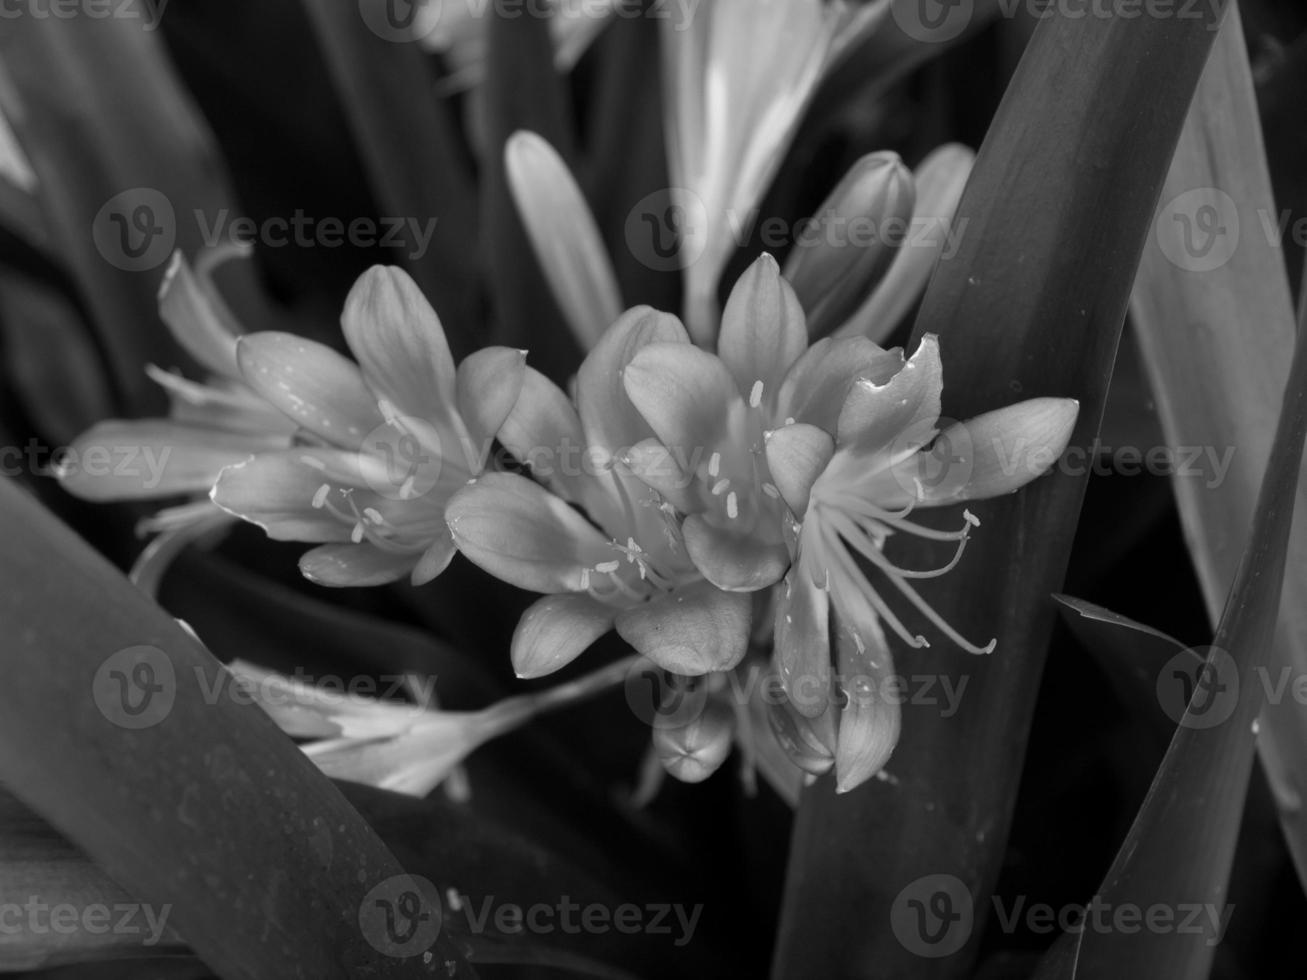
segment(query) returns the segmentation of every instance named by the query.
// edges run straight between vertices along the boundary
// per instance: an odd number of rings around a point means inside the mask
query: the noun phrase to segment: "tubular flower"
[[[64,488],[76,496],[90,501],[157,500],[189,496],[190,502],[165,508],[140,525],[143,532],[163,532],[144,552],[132,574],[137,583],[156,579],[178,548],[194,537],[231,519],[207,500],[207,493],[223,468],[257,453],[289,447],[296,426],[243,382],[236,361],[237,337],[243,332],[212,281],[213,269],[242,249],[221,248],[203,252],[193,270],[180,252],[175,253],[159,290],[159,313],[177,343],[210,374],[200,383],[150,365],[145,371],[167,391],[171,404],[168,418],[109,420],[94,425],[75,440],[53,472]]]
[[[639,307],[626,313],[609,329],[583,363],[576,378],[576,405],[539,373],[527,368],[520,398],[498,432],[500,441],[536,478],[506,473],[489,473],[458,492],[450,502],[446,515],[455,541],[466,557],[503,581],[545,595],[524,614],[512,641],[512,662],[520,677],[539,677],[565,666],[613,626],[626,641],[657,664],[680,674],[697,675],[734,666],[746,651],[751,615],[751,597],[721,591],[702,578],[688,557],[672,505],[625,469],[626,448],[653,438],[653,432],[626,398],[621,379],[633,357],[652,344],[691,345],[677,318]]]
[[[937,340],[928,334],[910,360],[887,381],[861,377],[851,388],[832,430],[799,421],[771,433],[766,455],[788,508],[794,563],[781,588],[775,618],[775,666],[797,712],[818,719],[843,700],[835,762],[839,790],[847,791],[879,771],[897,741],[900,720],[897,703],[874,695],[892,675],[893,663],[881,622],[911,649],[929,645],[926,638],[909,630],[881,594],[885,582],[959,648],[978,655],[993,651],[995,640],[980,647],[958,634],[912,587],[912,580],[940,576],[956,566],[978,518],[965,510],[957,530],[937,530],[910,520],[912,510],[986,499],[1017,490],[1049,469],[1065,449],[1079,409],[1074,399],[1036,398],[939,429],[942,371]],[[955,553],[943,566],[928,570],[902,569],[884,554],[884,544],[896,533],[949,545]],[[839,682],[832,685],[832,646]]]
[[[298,426],[297,445],[279,452],[265,452],[222,470],[211,496],[222,509],[260,526],[274,539],[323,543],[302,557],[300,568],[308,579],[329,586],[376,585],[410,575],[415,585],[429,581],[445,569],[455,550],[445,523],[445,504],[456,490],[482,471],[494,434],[516,402],[524,371],[524,351],[490,347],[467,358],[456,370],[439,318],[410,277],[399,269],[375,267],[362,276],[349,295],[342,318],[345,337],[358,365],[326,346],[284,333],[256,333],[240,338],[236,358],[245,382]]]
[[[715,285],[733,249],[729,216],[746,214],[758,204],[778,170],[806,108],[825,72],[850,44],[886,16],[888,0],[860,4],[841,0],[714,0],[697,8],[686,25],[665,21],[663,33],[666,136],[673,187],[689,193],[681,206],[690,223],[681,242],[686,267],[687,322],[697,343],[710,343],[716,322]]]
[[[682,534],[689,557],[704,576],[722,590],[750,592],[773,585],[783,577],[791,562],[784,535],[786,508],[782,488],[773,477],[766,454],[766,433],[795,422],[833,432],[845,397],[857,378],[885,383],[903,366],[901,354],[884,350],[864,338],[824,339],[811,346],[800,302],[771,257],[764,254],[738,281],[725,308],[716,356],[687,344],[650,344],[635,357],[625,375],[625,390],[657,438],[635,445],[628,454],[628,466],[684,515]]]

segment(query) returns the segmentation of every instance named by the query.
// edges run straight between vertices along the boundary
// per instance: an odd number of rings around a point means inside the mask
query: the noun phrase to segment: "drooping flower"
[[[508,698],[479,711],[447,711],[424,704],[378,699],[330,689],[285,676],[247,662],[236,661],[226,666],[246,697],[262,707],[287,735],[309,741],[301,750],[328,776],[423,798],[449,777],[465,758],[487,742],[508,733],[544,713],[564,708],[607,691],[624,680],[632,662],[620,661],[580,678],[541,692]]]
[[[795,422],[833,431],[846,395],[859,377],[884,383],[903,365],[900,353],[886,351],[864,338],[823,339],[809,347],[807,325],[797,297],[772,258],[764,254],[737,282],[723,314],[717,355],[686,344],[650,344],[635,357],[625,375],[626,392],[657,438],[636,444],[628,454],[629,468],[661,493],[683,517],[682,532],[689,557],[709,581],[724,590],[751,592],[777,583],[790,566],[790,555],[784,535],[786,507],[766,461],[766,433]]]
[[[628,400],[621,379],[633,357],[653,343],[690,347],[687,333],[676,318],[638,307],[619,318],[584,361],[577,376],[575,406],[559,388],[528,367],[519,400],[499,431],[500,441],[535,477],[492,472],[457,493],[447,508],[450,529],[461,553],[493,575],[526,590],[545,594],[522,617],[512,642],[512,661],[519,676],[539,677],[565,666],[612,627],[639,652],[670,670],[690,675],[731,668],[745,653],[751,614],[751,597],[721,591],[703,579],[687,556],[672,507],[645,483],[625,470],[625,448],[652,438],[653,433]]]
[[[1071,399],[1035,398],[939,429],[942,370],[937,339],[927,334],[910,360],[889,379],[860,378],[850,389],[833,430],[799,421],[771,433],[766,450],[769,465],[791,515],[794,563],[781,588],[775,619],[775,664],[797,712],[818,719],[832,706],[832,648],[840,696],[848,702],[841,712],[835,763],[839,790],[847,791],[879,771],[898,739],[899,705],[875,695],[894,670],[881,622],[910,649],[929,645],[925,637],[909,629],[882,593],[886,585],[955,645],[975,655],[992,652],[995,642],[980,646],[959,635],[913,588],[911,581],[945,574],[959,563],[969,535],[980,522],[967,510],[958,529],[940,531],[909,519],[915,508],[949,506],[1011,493],[1046,472],[1065,450],[1079,409]],[[955,549],[951,559],[936,569],[902,569],[884,554],[885,541],[897,534],[939,542]]]
[[[160,315],[178,344],[210,374],[202,381],[193,381],[151,365],[146,372],[167,391],[171,403],[169,417],[133,420],[107,420],[96,424],[73,441],[53,471],[66,491],[90,501],[163,500],[190,496],[190,502],[164,508],[140,526],[143,532],[160,532],[133,569],[133,579],[142,584],[155,582],[172,555],[186,542],[209,529],[230,522],[231,518],[209,502],[207,494],[223,468],[257,453],[289,447],[296,426],[243,382],[236,361],[236,345],[242,330],[213,282],[212,273],[224,260],[247,251],[236,247],[203,251],[193,270],[179,251],[174,256],[158,292]]]
[[[675,202],[692,226],[684,229],[682,248],[694,251],[685,255],[686,321],[697,343],[709,344],[716,328],[716,285],[734,247],[730,217],[745,215],[758,205],[785,157],[802,116],[826,71],[851,44],[886,16],[889,0],[858,3],[841,0],[716,0],[696,7],[688,24],[663,22],[665,128],[674,198],[681,191],[685,199]]]
[[[491,347],[469,356],[456,370],[439,318],[411,278],[398,268],[375,267],[362,276],[349,295],[342,318],[345,337],[357,364],[326,346],[293,335],[271,332],[242,336],[235,355],[245,382],[298,426],[299,445],[279,452],[265,452],[222,470],[211,496],[222,509],[260,526],[274,539],[321,543],[299,562],[303,574],[319,584],[337,586],[382,584],[409,575],[416,585],[428,582],[446,568],[455,550],[445,522],[445,502],[485,466],[494,435],[516,402],[523,378],[525,352]]]

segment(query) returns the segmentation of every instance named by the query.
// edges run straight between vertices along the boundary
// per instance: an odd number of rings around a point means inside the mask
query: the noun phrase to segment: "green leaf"
[[[1107,978],[1125,975],[1178,980],[1206,977],[1233,906],[1225,900],[1257,739],[1257,718],[1265,702],[1263,682],[1276,627],[1307,430],[1307,343],[1298,343],[1256,508],[1251,536],[1243,555],[1207,663],[1206,679],[1194,684],[1188,706],[1145,801],[1095,897],[1106,907],[1163,908],[1180,915],[1193,906],[1218,911],[1191,930],[1146,928],[1137,932],[1091,929],[1063,935],[1045,959],[1039,978]],[[1307,330],[1306,306],[1297,329]]]
[[[1031,396],[1078,397],[1081,413],[1071,444],[1086,450],[1097,431],[1135,270],[1183,119],[1214,38],[1213,21],[1222,11],[1208,8],[1195,18],[1073,18],[1054,12],[1041,21],[990,128],[957,214],[968,227],[957,255],[937,266],[914,330],[939,334],[943,359],[945,415],[961,420]],[[840,798],[826,779],[806,792],[796,823],[775,975],[948,977],[967,973],[981,930],[959,931],[955,950],[928,958],[896,934],[892,914],[930,874],[955,876],[978,908],[986,907],[1004,853],[1031,717],[1054,613],[1050,599],[1064,573],[1087,476],[1056,471],[1011,497],[972,506],[983,523],[959,568],[919,591],[962,635],[999,641],[995,654],[972,660],[941,640],[930,650],[910,651],[912,673],[972,679],[958,712],[946,719],[930,706],[904,706],[903,737],[887,767],[893,780],[874,780]],[[904,549],[907,564],[928,567],[931,559]]]
[[[472,180],[450,106],[435,95],[433,71],[418,42],[404,38],[390,39],[382,35],[392,0],[307,0],[305,6],[323,52],[382,215],[435,223],[430,249],[419,256],[416,242],[410,242],[400,258],[439,313],[455,350],[467,354],[479,343],[474,312],[478,226]]]
[[[1251,525],[1261,476],[1270,458],[1273,424],[1288,376],[1288,354],[1295,337],[1294,312],[1282,252],[1265,229],[1276,217],[1253,82],[1237,8],[1227,19],[1192,106],[1165,187],[1153,234],[1145,251],[1133,297],[1132,313],[1169,445],[1201,449],[1200,463],[1172,480],[1185,532],[1213,624],[1219,619],[1234,578],[1241,546]],[[1307,815],[1300,804],[1307,789],[1307,717],[1291,697],[1266,706],[1259,749],[1300,879],[1307,885]],[[1307,610],[1300,598],[1307,590],[1307,522],[1291,531],[1285,597],[1269,670],[1273,676],[1307,674]],[[1212,215],[1218,223],[1207,232],[1194,223]]]
[[[0,593],[0,615],[9,630],[3,661],[12,683],[0,688],[0,780],[141,901],[172,908],[169,922],[223,978],[413,976],[436,972],[471,975],[456,948],[438,937],[431,964],[383,955],[386,944],[373,889],[412,890],[395,859],[336,790],[255,705],[223,693],[224,668],[170,617],[130,586],[120,574],[10,482],[0,483],[0,529],[7,543]]]

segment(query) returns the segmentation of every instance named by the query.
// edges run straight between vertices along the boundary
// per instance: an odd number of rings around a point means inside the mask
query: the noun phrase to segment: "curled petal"
[[[781,687],[781,691],[768,695],[766,709],[768,725],[776,741],[793,764],[808,773],[820,776],[829,771],[835,764],[835,748],[837,744],[836,721],[838,709],[831,707],[815,718],[810,718],[797,711]],[[779,685],[779,677],[769,678]]]
[[[523,614],[514,634],[511,647],[512,662],[517,676],[527,679],[543,677],[569,664],[612,627],[615,614],[614,609],[587,595],[549,595],[537,601]]]
[[[686,676],[698,676],[714,671],[728,670],[738,664],[746,652],[752,612],[752,598],[749,594],[724,592],[703,581],[679,588],[620,614],[615,621],[619,634],[639,652],[666,670]]]
[[[682,527],[687,552],[695,565],[708,581],[723,590],[733,592],[752,592],[772,586],[782,578],[790,564],[789,551],[781,541],[721,528],[705,515],[695,514],[686,518]]]
[[[767,462],[774,483],[792,512],[800,517],[806,512],[812,486],[836,452],[834,439],[828,432],[812,425],[800,423],[783,427],[767,434],[766,445]]]
[[[851,387],[856,380],[863,379],[879,386],[888,382],[905,365],[900,349],[888,351],[863,338],[834,339],[824,338],[811,346],[792,367],[782,383],[776,415],[779,419],[813,424],[833,434]]]
[[[411,277],[396,267],[374,266],[360,277],[347,298],[341,321],[345,338],[359,362],[368,386],[376,397],[390,402],[401,414],[427,419],[440,419],[449,414],[455,398],[455,367],[442,325],[436,313]]]
[[[890,380],[882,384],[860,379],[853,385],[841,411],[837,427],[837,442],[855,453],[870,454],[891,451],[896,455],[907,455],[929,442],[936,433],[935,426],[940,414],[940,399],[943,385],[939,346],[935,335],[927,334],[922,339],[916,352]]]
[[[774,654],[777,671],[794,708],[805,717],[817,718],[826,711],[830,700],[831,660],[828,627],[830,603],[827,592],[812,581],[802,568],[795,566],[787,576],[776,609]]]
[[[536,483],[515,474],[491,473],[458,491],[446,507],[446,519],[459,551],[483,569],[508,583],[524,589],[547,594],[584,591],[583,571],[608,555],[608,542],[580,513]]]
[[[276,540],[342,542],[350,540],[351,526],[324,509],[312,506],[322,486],[327,485],[334,490],[339,484],[336,478],[348,470],[347,454],[341,454],[334,472],[327,472],[307,463],[306,458],[320,460],[324,451],[297,450],[259,455],[223,470],[212,489],[211,498],[223,510],[263,528],[268,536]]]
[[[748,398],[757,382],[762,381],[764,397],[774,397],[782,378],[807,347],[808,331],[802,307],[792,287],[781,275],[776,260],[764,252],[737,281],[724,308],[718,344],[718,354],[733,376],[742,396]]]
[[[357,366],[329,347],[292,334],[277,332],[263,332],[242,336],[238,342],[237,359],[243,377],[248,385],[297,424],[330,443],[348,449],[358,449],[369,434],[382,425],[384,421],[374,396],[368,389]]]
[[[221,297],[208,281],[195,273],[180,250],[175,253],[160,286],[158,299],[160,316],[168,326],[173,337],[187,353],[208,370],[227,378],[239,378],[236,356],[237,338],[241,332],[234,317]]]

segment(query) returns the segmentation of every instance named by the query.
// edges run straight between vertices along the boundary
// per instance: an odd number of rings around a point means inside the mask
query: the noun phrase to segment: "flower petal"
[[[408,273],[394,267],[374,266],[360,277],[347,298],[341,321],[345,338],[360,365],[368,386],[377,398],[390,402],[402,414],[434,421],[448,415],[454,405],[456,372],[444,331],[437,314]]]
[[[323,508],[314,508],[314,501],[324,484],[334,489],[343,482],[340,478],[348,473],[354,455],[336,451],[300,448],[274,453],[264,453],[224,469],[213,486],[211,498],[215,504],[238,517],[260,526],[274,540],[341,542],[350,540],[351,525]]]
[[[677,728],[663,728],[655,726],[652,737],[654,749],[667,772],[682,782],[693,783],[701,782],[717,771],[729,755],[735,733],[736,719],[729,705],[710,700],[701,714],[685,726]]]
[[[237,360],[246,383],[288,417],[304,428],[332,444],[347,449],[358,449],[367,436],[384,422],[374,396],[365,385],[357,365],[325,345],[292,334],[277,332],[261,332],[240,337],[237,348]]]
[[[798,712],[808,718],[817,718],[826,711],[830,701],[831,657],[828,631],[829,611],[829,597],[825,590],[814,583],[801,567],[796,565],[787,576],[776,608],[774,657],[777,671],[791,703]]]
[[[894,669],[893,658],[875,616],[866,617],[856,631],[846,626],[837,613],[833,623],[840,675],[847,700],[841,712],[835,766],[838,793],[848,792],[880,772],[892,753],[899,739],[901,724],[901,711],[897,698],[889,696]]]
[[[824,338],[811,346],[792,367],[782,383],[776,414],[777,419],[812,424],[835,434],[840,413],[855,380],[866,379],[875,384],[887,383],[905,365],[900,349],[887,351],[863,338],[836,339]]]
[[[224,468],[263,450],[276,448],[285,440],[281,437],[236,433],[176,423],[161,419],[112,420],[99,423],[77,437],[57,461],[54,473],[65,490],[84,500],[102,501],[132,499],[152,499],[186,493],[206,493]]]
[[[734,378],[743,398],[750,398],[758,381],[763,382],[759,397],[774,398],[784,375],[808,346],[808,332],[802,307],[792,287],[782,276],[774,258],[765,252],[738,279],[724,308],[718,344],[718,354]]]
[[[682,530],[687,552],[691,560],[708,581],[724,591],[749,593],[769,587],[779,581],[790,565],[790,553],[780,540],[771,540],[752,534],[744,534],[715,525],[709,517],[694,513],[685,519]]]
[[[938,342],[934,335],[927,334],[922,339],[916,352],[887,383],[877,384],[869,380],[858,380],[851,388],[840,414],[837,427],[837,440],[841,446],[859,454],[879,453],[893,449],[896,455],[905,455],[928,443],[936,435],[935,425],[940,415],[940,398],[943,384]]]
[[[625,387],[630,400],[657,437],[681,460],[696,459],[723,440],[732,414],[742,411],[743,403],[723,362],[717,357],[689,344],[658,343],[646,346],[630,363],[625,372]]]
[[[766,438],[766,455],[773,482],[792,512],[800,518],[806,512],[811,489],[813,484],[834,455],[835,445],[833,437],[826,431],[813,425],[799,423],[768,432]]]
[[[583,591],[582,572],[609,554],[608,542],[578,511],[536,483],[515,474],[490,473],[461,490],[447,504],[446,516],[453,538],[461,552],[484,570],[508,583],[524,589],[547,594]]]
[[[421,706],[392,701],[382,701],[319,686],[286,676],[246,661],[237,660],[225,665],[242,692],[262,708],[286,734],[299,738],[372,738],[397,735],[409,729],[427,713]]]
[[[459,365],[456,375],[457,405],[474,446],[469,462],[479,462],[488,455],[489,446],[517,403],[524,381],[526,352],[508,347],[489,347],[473,353]],[[479,465],[471,471],[480,471]]]
[[[644,346],[655,343],[689,343],[688,336],[677,317],[658,312],[648,307],[638,307],[627,312],[607,331],[581,365],[576,379],[577,405],[588,448],[611,454],[636,444],[654,433],[628,399],[623,383],[623,371]]]
[[[511,651],[513,666],[518,677],[528,679],[543,677],[569,664],[600,637],[612,629],[616,610],[587,595],[549,595],[535,602],[523,615],[513,636]]]
[[[585,438],[577,412],[568,396],[550,380],[530,366],[525,366],[519,397],[498,431],[499,440],[517,460],[531,468],[533,476],[559,495],[578,502],[584,492],[581,468],[569,464],[575,454],[579,465],[579,456],[585,449]]]
[[[398,554],[382,550],[368,543],[323,544],[307,552],[299,560],[299,568],[305,578],[320,586],[335,587],[363,587],[387,584],[402,579],[410,573],[419,555],[412,553]]]
[[[1078,415],[1078,402],[1072,399],[1037,398],[999,409],[950,426],[929,447],[872,474],[857,483],[858,492],[882,506],[900,507],[914,501],[921,506],[945,506],[970,500],[982,500],[1015,491],[1048,471],[1065,451]],[[852,459],[844,465],[857,466]]]
[[[158,298],[160,316],[167,325],[173,337],[184,350],[200,364],[214,373],[230,378],[239,378],[236,357],[236,345],[240,329],[226,304],[211,284],[193,271],[182,252],[177,250],[160,286]]]
[[[535,252],[554,297],[583,350],[590,350],[622,312],[619,288],[612,265],[592,213],[567,164],[547,141],[535,133],[520,130],[510,137],[504,150],[509,187]]]
[[[411,584],[415,586],[424,585],[438,577],[449,565],[457,551],[453,538],[446,526],[422,555],[411,572]]]
[[[675,508],[683,513],[691,513],[701,510],[704,505],[700,491],[701,485],[691,474],[686,472],[678,453],[668,449],[662,442],[654,437],[632,446],[619,460],[621,466],[657,493]]]
[[[639,652],[664,669],[686,676],[697,676],[714,671],[728,670],[738,664],[746,652],[752,612],[752,597],[746,593],[726,593],[707,582],[697,582],[659,596],[644,604],[621,613],[615,621],[619,634]]]

